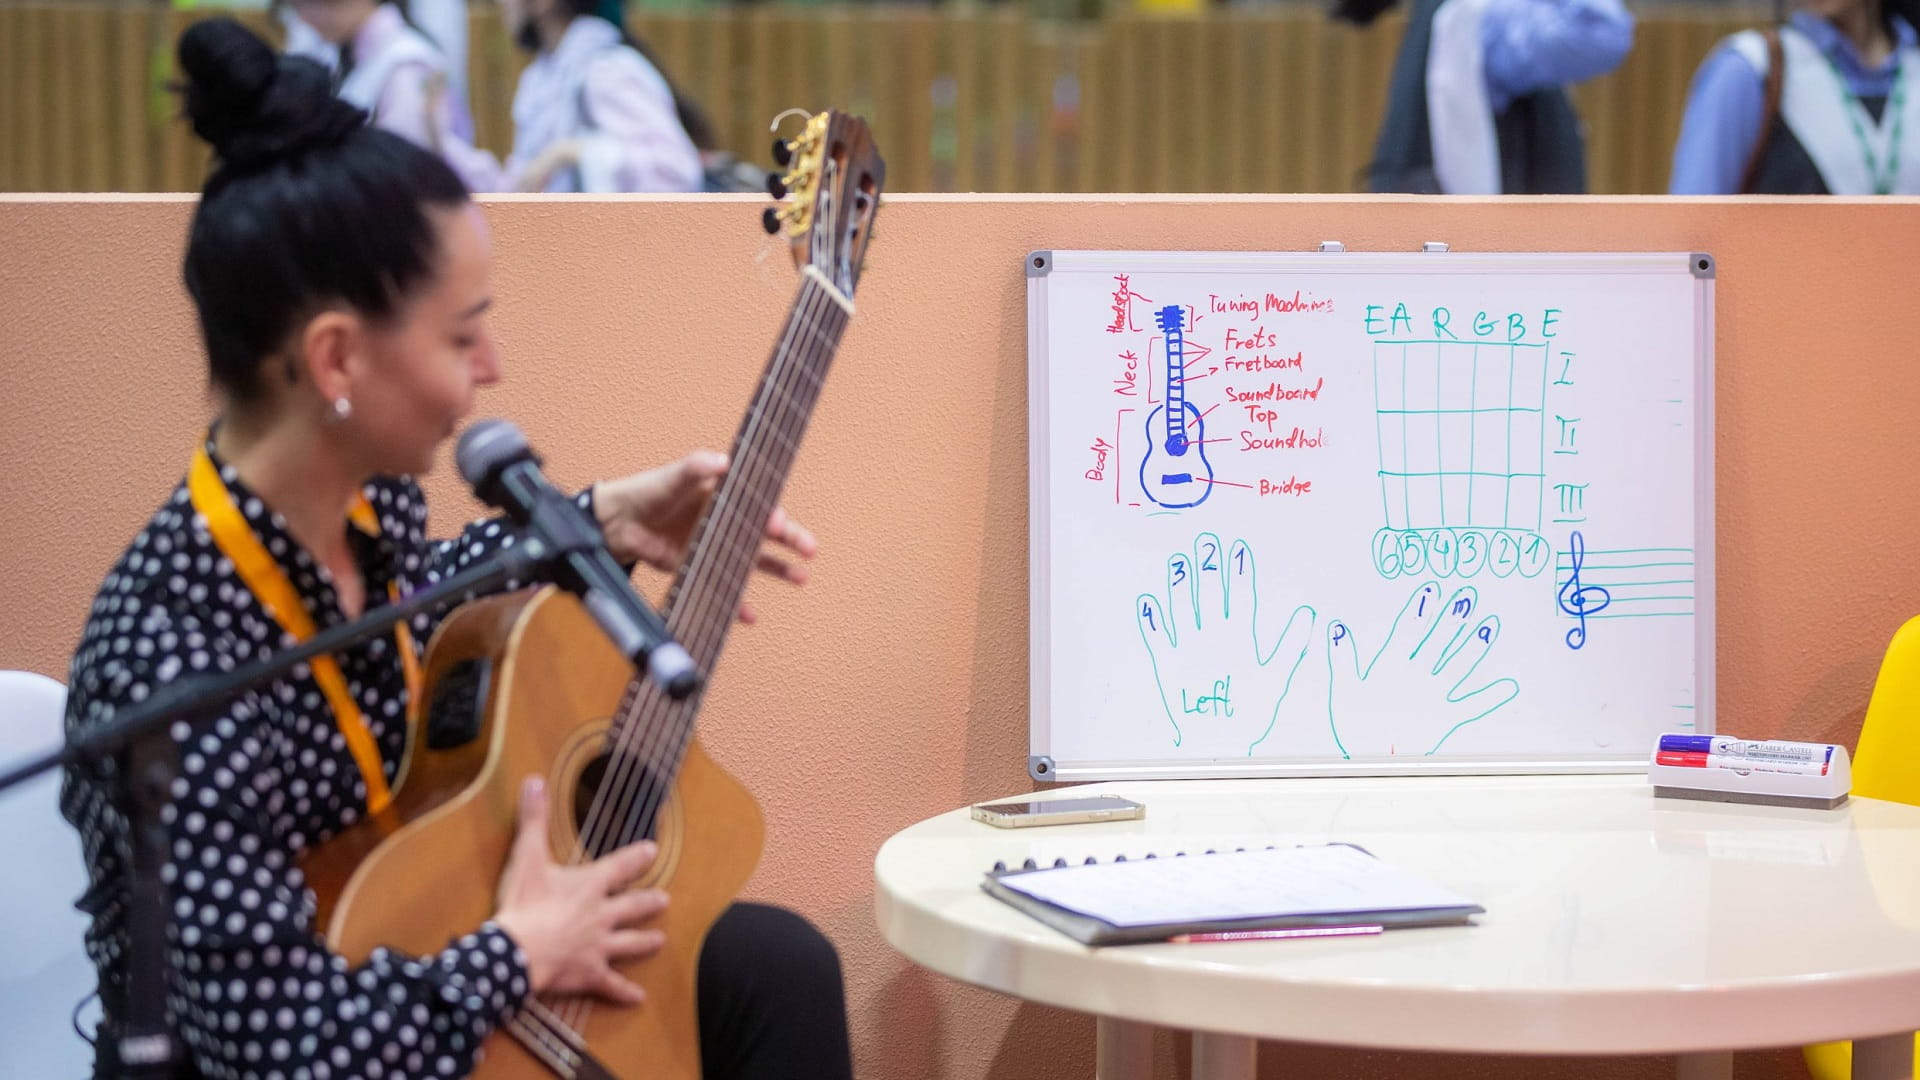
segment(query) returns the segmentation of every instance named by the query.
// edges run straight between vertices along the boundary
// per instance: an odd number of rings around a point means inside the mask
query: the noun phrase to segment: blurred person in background
[[[465,139],[472,139],[467,81],[468,19],[467,0],[407,0],[401,8],[408,22],[421,32],[438,50],[446,61],[447,95],[453,111],[456,131]],[[286,33],[284,52],[290,55],[307,56],[336,71],[339,65],[339,50],[297,15],[287,0],[273,0],[272,6]]]
[[[496,158],[471,144],[472,124],[461,95],[453,90],[456,65],[431,37],[413,24],[408,10],[397,3],[378,0],[288,0],[288,54],[310,56],[330,66],[338,96],[369,114],[373,125],[392,132],[444,158],[471,190],[496,190],[502,180]],[[450,0],[424,0],[445,9]],[[455,9],[464,24],[464,4]]]
[[[1701,65],[1693,83],[1674,156],[1670,188],[1672,194],[1920,194],[1920,99],[1912,85],[1920,75],[1920,47],[1915,43],[1920,0],[1802,0],[1791,18],[1774,29],[1746,31],[1724,40]]]
[[[523,189],[556,192],[695,192],[709,189],[709,159],[702,155],[716,144],[704,113],[672,84],[648,49],[625,30],[621,0],[501,0],[503,24],[515,43],[535,55],[520,79],[513,102],[514,144],[505,172]]]
[[[1565,87],[1609,73],[1624,60],[1632,44],[1634,20],[1618,0],[1415,0],[1390,81],[1388,103],[1366,180],[1370,191],[1430,194],[1530,194],[1585,193],[1587,186],[1583,128]],[[1333,17],[1366,27],[1399,0],[1335,0]]]

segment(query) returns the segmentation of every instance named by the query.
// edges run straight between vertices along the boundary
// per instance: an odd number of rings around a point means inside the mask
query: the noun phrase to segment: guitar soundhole
[[[668,786],[659,781],[657,772],[629,760],[623,761],[618,769],[611,768],[616,758],[612,753],[602,753],[588,763],[582,772],[574,792],[573,805],[574,820],[584,847],[591,857],[597,858],[628,843],[653,837],[668,794]],[[604,805],[595,808],[595,798],[602,786],[611,783]]]

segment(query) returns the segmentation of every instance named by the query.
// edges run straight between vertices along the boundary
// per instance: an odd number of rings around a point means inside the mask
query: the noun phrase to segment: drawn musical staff
[[[1578,650],[1584,647],[1587,639],[1586,621],[1590,617],[1596,616],[1611,605],[1611,596],[1606,587],[1582,583],[1581,574],[1586,556],[1583,534],[1576,530],[1571,533],[1566,559],[1570,566],[1568,577],[1558,590],[1557,599],[1560,610],[1576,619],[1577,625],[1568,631],[1565,639],[1569,649]]]

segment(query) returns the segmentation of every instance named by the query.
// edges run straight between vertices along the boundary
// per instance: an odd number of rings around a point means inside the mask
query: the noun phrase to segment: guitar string
[[[737,595],[740,583],[713,579],[705,564],[730,557],[755,559],[766,524],[759,513],[733,513],[733,504],[744,497],[749,512],[765,506],[770,514],[773,497],[766,492],[770,479],[776,496],[779,476],[768,476],[764,459],[792,458],[765,435],[777,435],[790,449],[796,411],[790,405],[789,379],[795,366],[805,373],[810,361],[792,340],[798,336],[817,337],[820,300],[812,299],[793,320],[766,378],[768,384],[738,442],[747,455],[729,468],[740,480],[718,492],[710,520],[722,526],[713,536],[696,542],[695,558],[685,577],[685,594],[675,600],[671,614],[677,635],[687,628],[698,632],[699,640],[684,641],[711,665],[735,612],[715,612],[730,584]],[[616,733],[613,759],[596,797],[572,861],[583,862],[589,852],[609,849],[609,833],[624,841],[634,838],[616,833],[651,818],[672,782],[659,765],[677,763],[684,754],[698,702],[671,702],[648,683],[634,697],[639,709],[628,713]],[[593,999],[581,995],[562,1011],[568,1025],[578,1027],[592,1011]],[[646,807],[639,816],[630,814],[636,797]],[[672,759],[664,753],[677,740],[680,746]]]
[[[752,437],[766,450],[750,454],[742,466],[744,483],[722,495],[725,503],[715,511],[730,515],[707,549],[717,558],[729,558],[745,563],[739,576],[701,573],[674,606],[683,613],[679,625],[703,638],[696,643],[709,663],[716,663],[750,571],[765,532],[763,517],[771,514],[822,380],[817,356],[807,356],[802,349],[793,365],[808,383],[795,398],[793,377],[782,378],[767,402],[770,406]],[[671,786],[672,776],[656,768],[638,774],[639,790],[630,783],[615,791],[612,820],[602,822],[597,840],[605,840],[605,829],[636,820],[647,820]],[[623,747],[633,748],[635,739],[650,733],[656,736],[639,748],[642,762],[674,764],[675,759],[660,752],[672,748],[668,740],[691,729],[690,724],[627,727]],[[810,317],[798,327],[815,344],[833,340],[820,332],[819,319]],[[679,703],[667,705],[691,715],[695,706]],[[645,809],[635,818],[631,814],[636,795]],[[734,512],[732,503],[745,499],[744,512]]]
[[[805,373],[812,366],[793,340],[802,330],[816,340],[827,298],[817,286],[790,320],[739,442],[747,451],[746,459],[733,464],[742,480],[722,488],[707,522],[722,521],[718,536],[697,541],[692,565],[680,581],[687,595],[674,597],[674,622],[685,628],[689,620],[683,612],[693,612],[695,628],[714,640],[694,643],[711,664],[735,615],[731,609],[714,620],[712,608],[728,583],[711,581],[702,563],[739,551],[744,533],[756,555],[765,526],[759,514],[728,514],[735,496],[758,500],[770,514],[786,469],[770,476],[756,457],[785,455],[789,465],[795,444],[795,409],[781,407],[790,403],[788,370],[797,366]],[[690,738],[692,706],[667,702],[653,687],[629,687],[642,692],[630,695],[627,712],[616,732],[615,763],[624,775],[615,777],[610,798],[608,784],[596,793],[593,820],[584,837],[589,843],[575,849],[576,862],[589,850],[601,850],[607,830],[651,818],[669,784],[650,765],[666,758],[660,753],[678,735],[677,765]],[[770,420],[786,446],[776,448],[758,437]],[[591,1011],[590,999],[569,1010],[570,1019],[578,1021]],[[637,819],[629,815],[636,793],[647,808]],[[650,722],[636,727],[634,721],[641,710],[651,713]],[[819,258],[820,231],[814,232],[815,258]],[[646,741],[636,756],[630,753],[637,739]],[[820,377],[814,376],[811,396],[817,398]],[[735,606],[743,583],[734,582]],[[761,489],[772,479],[772,495]],[[803,427],[806,415],[796,417]]]
[[[524,1046],[557,1074],[566,1077],[574,1075],[580,1063],[579,1055],[569,1040],[551,1026],[551,1021],[541,1014],[545,1012],[537,1003],[529,1003],[509,1021],[509,1031],[518,1038]]]
[[[553,1042],[552,1036],[544,1030],[517,1020],[510,1025],[509,1032],[518,1039],[524,1048],[555,1074],[561,1077],[571,1078],[577,1074],[578,1063],[572,1055],[564,1054]]]
[[[648,767],[666,759],[659,754],[674,740],[675,728],[691,729],[689,722],[674,723],[674,712],[692,713],[695,704],[667,702],[656,693],[626,695],[630,698],[621,726],[616,729],[615,753],[609,772],[595,795],[586,826],[575,846],[571,862],[583,862],[587,851],[600,849],[607,833],[621,823],[635,820],[622,813],[610,813],[615,806],[630,808],[636,791],[650,809],[638,819],[644,821],[657,808],[660,790],[671,786],[660,782],[658,770]],[[756,405],[755,416],[748,421],[748,431],[740,440],[752,456],[759,443],[750,443],[753,428],[764,426],[770,409],[761,407],[771,404],[777,407],[787,405],[788,390],[775,375],[784,376],[781,366],[791,367],[805,359],[793,347],[793,338],[804,329],[810,337],[818,337],[819,310],[825,306],[816,287],[815,296],[808,299],[790,322],[767,378],[774,384]],[[635,714],[649,704],[666,707],[646,710],[660,714],[643,734],[651,737],[636,762],[619,752],[622,746],[632,746],[636,732],[631,723]],[[717,557],[737,551],[744,527],[737,525],[739,520],[751,515],[735,515],[735,520],[726,522],[715,547],[701,542],[695,556],[713,549]],[[742,469],[745,484],[734,484],[733,490],[745,489],[749,497],[764,494],[753,489],[767,481],[754,467],[759,462],[730,463],[730,469]],[[710,590],[702,591],[698,586],[700,579],[691,567],[683,581],[695,583],[685,601],[676,601],[676,610],[684,602],[691,601],[696,614],[711,603]],[[570,1027],[576,1027],[591,1012],[591,999],[583,997],[564,1009],[563,1020]],[[780,408],[774,419],[773,432],[784,437],[790,435],[792,408]],[[717,656],[717,648],[703,648],[701,652],[711,660]],[[711,520],[719,520],[725,506],[716,506]],[[724,488],[716,495],[724,500],[731,494]],[[787,438],[788,460],[790,464],[792,439]],[[764,534],[765,522],[759,522],[755,531]],[[681,755],[686,742],[685,732],[681,732]],[[769,447],[767,453],[771,455],[779,453],[776,448]],[[758,545],[757,539],[752,548],[757,557]],[[732,527],[735,535],[729,535],[726,527]],[[611,787],[613,798],[607,797]]]
[[[749,459],[730,465],[732,484],[723,484],[715,495],[716,503],[706,521],[723,523],[720,531],[696,539],[691,563],[682,578],[685,594],[673,597],[668,619],[678,635],[687,632],[691,613],[705,615],[706,595],[700,588],[707,560],[731,553],[732,538],[725,532],[728,514],[737,492],[761,482],[752,457],[760,445],[757,429],[766,422],[768,393],[778,388],[781,362],[794,355],[792,343],[800,326],[815,316],[803,307],[791,321],[756,398],[755,408],[744,425],[738,446],[747,448]],[[593,811],[582,833],[583,846],[576,849],[575,858],[583,858],[586,850],[596,850],[622,816],[610,813],[624,803],[630,805],[635,785],[644,783],[647,773],[642,766],[654,759],[645,755],[636,763],[629,755],[637,748],[650,756],[665,747],[658,737],[662,725],[634,726],[640,712],[670,711],[681,706],[663,700],[649,684],[630,683],[624,713],[615,732],[614,748],[629,753],[615,759],[612,774],[596,794]],[[716,658],[712,641],[683,641],[697,650],[710,665]],[[655,736],[644,746],[635,747],[636,733]],[[692,628],[709,637],[713,629],[704,621]]]
[[[510,1030],[530,1052],[540,1059],[557,1075],[571,1080],[585,1063],[587,1054],[584,1038],[566,1028],[558,1017],[536,999],[527,1002],[509,1023]]]
[[[689,578],[688,595],[676,600],[676,608],[692,613],[691,628],[707,639],[698,643],[710,663],[716,662],[765,533],[764,518],[772,513],[824,378],[823,361],[837,340],[837,334],[820,332],[824,321],[811,311],[797,326],[813,348],[796,349],[792,362],[771,387],[759,425],[770,430],[773,440],[754,438],[764,452],[751,452],[743,465],[743,483],[723,496],[730,503],[737,498],[747,500],[743,512],[732,512],[731,504],[723,508],[729,514],[711,549],[717,558],[732,557],[740,571],[737,575],[702,574]],[[611,825],[649,820],[671,788],[673,776],[657,769],[642,773],[640,791],[623,790]],[[641,760],[674,764],[678,758],[660,755],[662,749],[682,751],[693,726],[690,722],[676,726],[664,725],[627,729],[628,745],[643,731],[653,734]],[[637,817],[630,816],[634,794],[641,796],[643,810]],[[692,707],[683,703],[679,706],[691,721]],[[670,747],[670,740],[678,735],[683,746]]]
[[[772,431],[785,444],[768,452],[775,462],[771,467],[756,461],[758,482],[747,490],[745,513],[734,513],[730,533],[722,535],[720,552],[732,551],[739,571],[713,582],[686,599],[687,607],[698,617],[704,612],[710,638],[704,653],[716,661],[758,551],[765,524],[755,525],[771,513],[817,392],[818,379],[803,394],[804,404],[796,409],[791,401],[782,403]],[[694,731],[694,707],[681,702],[682,723],[633,730],[654,732],[641,760],[666,765],[667,769],[655,768],[642,774],[640,789],[619,792],[620,802],[611,820],[612,826],[652,820],[670,794],[675,776],[671,771],[682,759]],[[638,814],[632,813],[636,794],[642,804]],[[828,340],[810,327],[809,333],[817,339]]]
[[[692,584],[674,606],[677,627],[692,627],[704,640],[690,641],[710,663],[718,657],[718,645],[731,625],[742,583],[706,573],[703,562],[730,557],[755,559],[764,530],[763,513],[770,513],[784,466],[769,474],[764,458],[783,459],[790,465],[796,429],[806,417],[791,407],[790,370],[797,366],[804,375],[812,364],[804,349],[792,348],[790,334],[784,360],[769,371],[771,384],[740,440],[747,453],[739,465],[741,481],[721,493],[712,520],[723,525],[710,541],[702,541],[686,580]],[[693,729],[692,714],[698,703],[671,702],[648,685],[637,701],[646,714],[637,725],[629,714],[614,744],[618,774],[595,795],[598,813],[575,860],[583,858],[586,851],[605,850],[609,833],[653,818],[673,778],[660,764],[674,765],[682,759]],[[820,302],[816,299],[794,322],[795,332],[817,340]],[[570,1022],[580,1022],[592,1009],[591,999],[581,999],[566,1011]],[[732,503],[747,499],[749,513],[732,513]],[[645,808],[637,815],[631,813],[636,797]],[[784,445],[763,437],[771,431]],[[729,590],[736,599],[723,604]]]
[[[793,341],[797,331],[819,340],[820,313],[826,306],[818,288],[804,300],[787,326],[739,442],[748,449],[747,460],[733,464],[741,481],[722,487],[707,522],[725,520],[720,533],[711,544],[704,538],[696,541],[694,564],[678,583],[689,595],[674,597],[672,616],[688,610],[701,617],[694,629],[715,640],[695,644],[710,663],[715,661],[735,613],[728,610],[720,621],[712,619],[712,606],[726,589],[727,581],[711,582],[700,566],[709,551],[714,559],[738,551],[744,538],[756,556],[765,522],[748,522],[760,513],[738,514],[723,520],[736,491],[763,504],[769,515],[797,446],[796,429],[803,430],[823,377]],[[659,754],[678,734],[680,746],[670,764],[678,765],[692,732],[691,717],[697,703],[668,703],[653,688],[630,684],[620,726],[616,727],[614,768],[620,773],[597,791],[581,843],[575,846],[574,861],[580,861],[588,850],[600,850],[607,830],[650,818],[670,785],[649,764],[666,759]],[[778,408],[773,429],[786,445],[767,448],[765,456],[786,458],[777,471],[768,474],[753,457],[763,443],[755,437],[773,409]],[[785,368],[797,367],[812,378],[804,411],[792,409]],[[629,816],[636,785],[647,809],[638,819]],[[638,738],[646,739],[637,760],[620,753]],[[811,238],[817,266],[823,243],[822,232],[816,229]],[[641,711],[654,713],[651,723],[636,728],[633,723]],[[829,183],[823,201],[823,216],[831,216],[830,200],[834,185]],[[745,583],[735,582],[733,608]],[[590,1010],[590,1005],[569,1010],[575,1016]],[[672,620],[684,627],[688,619],[678,616]],[[761,490],[772,480],[772,493]]]
[[[683,588],[690,594],[699,594],[707,577],[702,561],[730,552],[733,539],[721,534],[710,543],[706,536],[696,538],[691,566],[680,577],[670,604],[669,621],[685,627],[688,620],[679,609],[686,608],[702,616],[699,629],[714,637],[715,641],[695,643],[709,664],[715,661],[734,614],[730,611],[717,627],[710,620],[709,601],[705,595],[678,595]],[[756,392],[753,414],[743,424],[739,444],[746,447],[750,457],[760,444],[754,430],[765,418],[765,407],[778,391],[784,390],[782,365],[798,358],[794,340],[801,329],[817,323],[824,302],[816,286],[813,295],[803,296],[788,324]],[[614,785],[603,783],[596,795],[587,827],[582,831],[586,849],[597,850],[615,821],[632,820],[623,813],[607,818],[612,809],[631,810],[634,784],[646,784],[644,764],[649,758],[641,757],[642,766],[636,777],[618,776]],[[631,684],[623,702],[622,722],[615,727],[614,748],[631,748],[635,731],[634,722],[642,711],[658,711],[664,703],[653,689],[636,682]],[[745,481],[722,485],[716,496],[717,504],[706,517],[703,529],[721,518],[735,491],[745,489],[751,496],[753,485],[763,481],[758,471],[750,468],[753,462],[733,462],[729,470]],[[822,231],[816,229],[810,236],[811,265],[824,256]],[[662,734],[640,749],[655,753],[664,747]],[[823,192],[823,209],[830,208],[833,189],[829,184]],[[669,725],[649,726],[647,732],[664,732]],[[576,846],[575,859],[582,857],[583,849]],[[755,531],[764,532],[764,522]]]
[[[765,530],[764,519],[773,512],[824,380],[826,368],[846,324],[845,313],[827,302],[833,298],[816,284],[765,378],[768,385],[757,404],[753,427],[770,427],[779,444],[756,438],[749,446],[743,483],[728,489],[723,500],[748,499],[744,512],[725,517],[715,546],[701,545],[717,559],[732,554],[739,571],[736,575],[688,574],[682,581],[688,595],[676,598],[674,606],[693,612],[694,631],[704,631],[703,652],[710,664],[716,662],[754,565]],[[642,761],[665,761],[676,769],[694,732],[693,707],[687,707],[681,725],[626,730],[622,735],[630,746],[642,729],[655,734]],[[631,817],[632,791],[622,790],[614,823],[653,820],[675,777],[656,769],[641,774],[641,814]],[[835,217],[834,194],[838,189],[838,162],[828,160],[818,212],[824,221]],[[833,238],[819,229],[810,235],[810,266],[831,265]],[[670,758],[659,755],[662,744],[677,735],[679,744]],[[840,320],[829,335],[820,332],[837,315]],[[808,338],[796,345],[792,334]]]

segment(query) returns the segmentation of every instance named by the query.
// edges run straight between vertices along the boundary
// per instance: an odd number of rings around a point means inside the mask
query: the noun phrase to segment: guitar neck
[[[768,520],[778,500],[850,314],[850,304],[809,267],[732,446],[728,468],[696,530],[687,555],[671,587],[666,604],[666,625],[710,680],[755,564]],[[673,706],[649,681],[637,679],[631,684],[620,715],[627,720]],[[698,702],[697,694],[677,706],[689,726]]]
[[[1184,344],[1182,331],[1174,328],[1165,332],[1165,344],[1167,360],[1167,401],[1166,416],[1169,432],[1178,432],[1184,423]]]
[[[813,270],[806,275],[731,449],[729,468],[703,518],[667,599],[667,625],[704,671],[712,672],[757,560],[767,522],[777,503],[850,315],[849,304]]]

